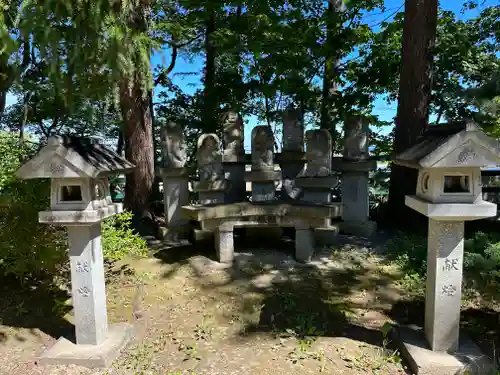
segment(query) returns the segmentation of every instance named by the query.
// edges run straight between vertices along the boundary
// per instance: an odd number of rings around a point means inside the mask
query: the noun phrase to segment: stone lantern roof
[[[126,173],[133,169],[134,165],[95,139],[71,136],[55,136],[48,139],[47,145],[40,150],[34,157],[22,166],[16,173],[17,177],[23,179],[48,178],[95,178],[112,173]]]
[[[398,165],[417,169],[426,168],[483,167],[496,166],[500,164],[500,145],[495,139],[488,136],[475,124],[469,121],[461,121],[451,123],[428,126],[426,130],[422,135],[417,144],[393,158],[393,162]]]

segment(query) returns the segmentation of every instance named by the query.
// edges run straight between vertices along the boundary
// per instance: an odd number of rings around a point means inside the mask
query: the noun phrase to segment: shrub
[[[105,219],[102,225],[102,242],[104,258],[107,260],[114,261],[120,260],[126,256],[139,257],[147,256],[148,250],[147,244],[144,239],[134,232],[131,226],[132,213],[128,211],[125,211],[121,213]]]
[[[6,132],[0,132],[0,275],[17,277],[21,282],[28,279],[52,277],[61,272],[67,267],[66,238],[64,231],[52,226],[38,223],[38,212],[47,209],[49,202],[50,183],[46,180],[31,180],[23,181],[16,179],[14,174],[21,164],[21,160],[26,159],[36,151],[33,147],[21,145],[14,134]]]

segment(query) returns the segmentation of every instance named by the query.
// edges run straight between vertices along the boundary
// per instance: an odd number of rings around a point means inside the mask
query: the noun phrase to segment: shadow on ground
[[[71,310],[71,306],[65,304],[70,295],[65,291],[49,283],[37,283],[33,281],[21,284],[16,280],[4,277],[1,282],[0,291],[0,323],[5,327],[0,327],[0,341],[5,341],[11,336],[20,341],[26,340],[21,335],[14,332],[7,332],[9,328],[24,328],[35,334],[37,329],[52,337],[57,338],[64,335],[70,338],[74,335],[74,326],[63,317]]]
[[[251,340],[252,336],[260,334],[327,337],[344,337],[382,347],[384,337],[378,328],[367,326],[356,320],[360,310],[382,310],[383,306],[393,302],[391,297],[377,291],[381,289],[390,289],[397,293],[391,285],[394,281],[392,277],[375,272],[367,260],[370,254],[365,247],[369,245],[367,241],[358,239],[354,242],[348,238],[340,237],[339,247],[347,250],[351,247],[364,249],[353,256],[347,251],[336,259],[331,260],[332,250],[317,254],[312,264],[305,265],[296,262],[293,258],[294,249],[293,236],[285,232],[285,238],[280,242],[270,237],[253,238],[241,236],[234,242],[237,250],[233,266],[224,266],[214,262],[215,253],[212,246],[200,247],[185,246],[162,249],[155,256],[170,266],[190,264],[196,276],[200,279],[199,288],[209,293],[219,293],[225,297],[235,292],[227,289],[236,285],[242,289],[238,296],[240,315],[251,315],[257,307],[260,311],[258,321],[246,323],[235,339],[240,340]],[[202,277],[212,269],[223,273],[227,276],[223,282],[213,283],[201,282]],[[172,276],[172,271],[162,276],[168,278]],[[254,295],[259,295],[258,302],[255,301]]]

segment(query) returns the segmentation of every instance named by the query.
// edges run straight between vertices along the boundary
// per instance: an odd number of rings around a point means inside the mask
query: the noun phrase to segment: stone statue
[[[257,170],[262,170],[267,169],[274,170],[273,150],[274,146],[274,140],[273,133],[271,127],[263,125],[261,126],[256,126],[252,131],[252,169]]]
[[[197,161],[200,177],[200,181],[210,181],[223,180],[224,176],[222,164],[222,154],[220,148],[220,141],[216,134],[203,134],[198,138],[197,149]]]
[[[301,176],[308,177],[322,177],[331,175],[332,155],[332,140],[329,131],[325,129],[317,129],[315,130],[308,130],[306,133],[306,164],[304,172]]]
[[[302,114],[299,109],[291,108],[284,112],[283,123],[283,151],[297,151],[302,152],[304,148],[304,128]]]
[[[241,117],[237,112],[231,111],[227,111],[223,117],[223,127],[224,147],[225,149],[224,154],[227,154],[239,156],[244,153],[244,130],[243,121]]]
[[[368,157],[368,123],[364,122],[360,116],[351,116],[345,120],[344,150],[343,156],[345,160],[359,161],[366,160]]]
[[[187,157],[186,144],[185,146],[184,135],[181,126],[174,122],[170,121],[160,131],[161,146],[162,152],[162,164],[164,168],[183,168],[185,165]]]

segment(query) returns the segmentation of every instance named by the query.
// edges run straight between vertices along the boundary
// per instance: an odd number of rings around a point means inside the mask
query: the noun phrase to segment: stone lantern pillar
[[[134,166],[122,157],[93,140],[73,137],[52,137],[40,152],[17,171],[17,176],[22,179],[51,178],[51,210],[39,212],[39,222],[42,223],[67,227],[69,242],[69,254],[71,271],[72,298],[74,313],[76,344],[63,337],[39,358],[41,364],[74,364],[90,367],[108,367],[132,337],[132,327],[126,323],[108,327],[103,256],[101,246],[101,221],[106,218],[122,211],[122,205],[111,201],[107,175],[113,173],[130,171]]]
[[[468,368],[475,373],[485,371],[484,357],[473,343],[465,343],[464,337],[459,340],[459,334],[464,245],[464,222],[496,216],[497,212],[496,204],[483,201],[481,187],[481,168],[500,164],[500,143],[488,136],[472,123],[461,122],[430,126],[416,145],[394,158],[393,162],[399,165],[419,169],[416,196],[406,196],[406,205],[429,218],[427,269],[425,305],[425,325],[422,340],[414,341],[413,337],[404,330],[402,335],[403,351],[418,374],[454,374],[464,369],[468,360],[473,364],[473,368]]]

